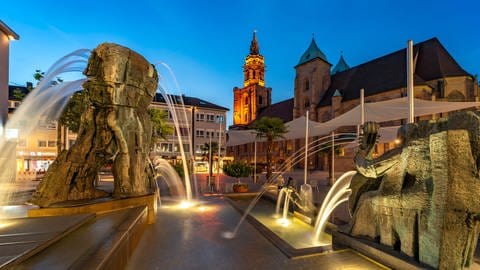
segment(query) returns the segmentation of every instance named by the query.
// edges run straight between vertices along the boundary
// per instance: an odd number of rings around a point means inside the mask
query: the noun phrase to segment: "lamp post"
[[[216,183],[216,187],[217,191],[219,191],[220,173],[221,155],[221,145],[222,131],[222,127],[223,117],[218,117],[219,128],[218,141],[217,160],[217,166]]]

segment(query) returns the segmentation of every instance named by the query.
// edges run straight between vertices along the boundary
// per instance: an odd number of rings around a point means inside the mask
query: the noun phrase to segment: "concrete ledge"
[[[127,264],[145,229],[147,222],[148,211],[146,206],[132,209],[132,211],[124,221],[120,224],[116,230],[111,233],[101,246],[91,250],[89,253],[85,254],[72,265],[71,265],[70,269],[123,269]]]
[[[341,232],[336,231],[332,231],[332,241],[333,245],[341,245],[352,248],[358,252],[393,269],[402,269],[406,270],[421,269],[435,269],[427,265],[423,264],[416,261],[410,257],[406,255],[394,250],[377,243],[372,242],[364,239],[352,237],[348,235]]]
[[[156,207],[156,194],[151,194],[149,195],[120,199],[115,199],[104,201],[95,202],[95,201],[86,202],[82,204],[71,205],[67,205],[59,207],[52,207],[33,209],[28,210],[28,217],[62,216],[67,215],[90,213],[95,213],[99,214],[111,211],[127,208],[138,206],[147,206],[148,210],[148,216],[147,223],[151,224],[155,223]]]

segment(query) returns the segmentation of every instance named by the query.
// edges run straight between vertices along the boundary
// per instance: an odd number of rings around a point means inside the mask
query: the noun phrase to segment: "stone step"
[[[147,207],[143,206],[127,208],[95,215],[86,222],[39,252],[25,259],[14,264],[10,265],[5,269],[122,269],[126,264],[138,241],[147,223]],[[74,216],[60,216],[58,217],[45,217],[41,219],[69,218]],[[52,228],[59,225],[58,222],[53,222]],[[39,219],[37,218],[27,218],[30,219]]]

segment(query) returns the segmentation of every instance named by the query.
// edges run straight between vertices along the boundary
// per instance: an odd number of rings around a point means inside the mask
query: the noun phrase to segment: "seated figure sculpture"
[[[471,265],[479,234],[480,190],[479,168],[480,164],[480,118],[478,112],[462,112],[453,114],[449,118],[404,125],[399,129],[400,146],[387,152],[378,158],[373,155],[379,126],[374,123],[366,123],[363,128],[362,142],[355,158],[358,173],[353,178],[351,184],[352,193],[349,202],[352,218],[347,230],[350,235],[358,237],[365,237],[391,247],[429,266],[440,269],[462,269]]]
[[[31,202],[42,207],[66,201],[98,198],[109,194],[95,188],[99,170],[107,161],[113,160],[112,171],[114,178],[114,184],[113,197],[121,198],[144,195],[152,192],[151,179],[147,160],[150,147],[151,131],[151,123],[147,112],[147,108],[152,100],[157,88],[158,76],[154,67],[140,55],[127,48],[112,43],[103,43],[93,50],[84,73],[87,77],[87,81],[83,85],[89,99],[89,106],[82,116],[76,143],[67,151],[63,151],[51,165],[44,178],[33,195]]]

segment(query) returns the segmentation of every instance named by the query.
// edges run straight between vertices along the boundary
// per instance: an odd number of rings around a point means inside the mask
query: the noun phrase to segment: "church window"
[[[309,100],[305,100],[304,106],[305,108],[309,108],[310,106]]]

